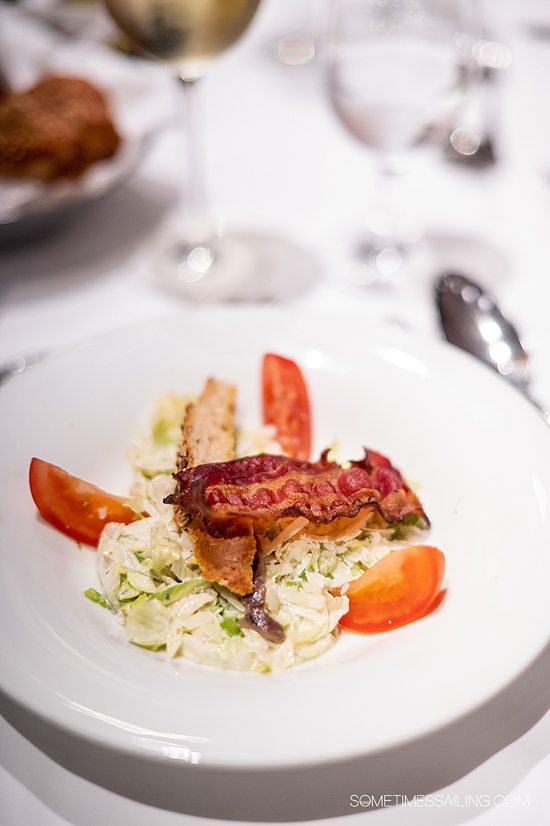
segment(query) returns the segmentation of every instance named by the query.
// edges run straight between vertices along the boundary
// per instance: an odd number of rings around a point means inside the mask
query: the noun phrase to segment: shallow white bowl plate
[[[0,470],[1,622],[0,683],[7,695],[71,735],[153,764],[181,764],[182,777],[211,769],[269,769],[310,766],[375,753],[428,734],[466,714],[501,690],[537,656],[550,637],[550,616],[548,611],[549,553],[550,434],[529,405],[496,376],[450,348],[330,320],[269,312],[199,310],[178,320],[124,330],[57,357],[9,383],[0,393],[1,429],[5,446]],[[197,392],[210,374],[238,383],[241,419],[250,425],[260,420],[259,361],[266,350],[297,358],[307,377],[314,414],[316,452],[338,439],[342,456],[360,457],[362,444],[389,455],[408,478],[419,482],[419,493],[434,526],[427,540],[445,550],[448,594],[438,610],[421,621],[386,634],[368,637],[344,633],[327,655],[287,673],[265,676],[217,671],[132,647],[111,615],[81,596],[85,587],[98,585],[94,550],[81,548],[38,519],[28,491],[27,470],[34,454],[112,491],[123,493],[130,480],[126,449],[145,422],[155,396],[166,391]]]

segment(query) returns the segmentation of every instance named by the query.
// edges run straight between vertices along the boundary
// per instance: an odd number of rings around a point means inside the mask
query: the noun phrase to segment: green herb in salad
[[[91,587],[83,592],[86,597],[93,602],[94,602],[109,610],[112,610],[112,607],[106,596],[102,594],[92,587]]]
[[[219,624],[230,637],[243,636],[243,633],[236,618],[232,616],[226,616]]]
[[[163,604],[168,605],[190,594],[201,586],[206,586],[209,584],[203,579],[201,578],[179,583],[150,595],[150,599],[156,599],[162,602]]]

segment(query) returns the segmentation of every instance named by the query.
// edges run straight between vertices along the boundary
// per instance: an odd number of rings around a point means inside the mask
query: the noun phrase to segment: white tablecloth
[[[536,394],[550,404],[550,277],[550,101],[546,91],[550,71],[550,41],[530,37],[529,23],[550,24],[550,6],[532,1],[488,3],[487,16],[497,34],[511,46],[514,59],[499,81],[499,165],[479,172],[442,162],[423,169],[407,184],[406,197],[423,218],[433,245],[415,278],[391,291],[352,285],[351,242],[360,229],[372,179],[372,161],[335,120],[324,94],[321,60],[302,67],[283,66],[272,57],[276,38],[302,26],[304,15],[290,0],[265,0],[253,27],[235,50],[221,59],[203,84],[205,141],[211,200],[230,226],[252,228],[289,238],[314,257],[319,270],[313,287],[292,299],[307,312],[339,313],[366,323],[376,318],[405,326],[422,335],[438,336],[431,300],[431,278],[441,267],[460,267],[492,288],[517,324],[531,353]],[[86,217],[51,236],[15,249],[0,249],[0,351],[2,359],[31,350],[65,346],[114,327],[175,312],[194,312],[157,288],[154,276],[156,255],[167,228],[177,217],[178,173],[182,167],[183,137],[176,129],[167,129],[130,182],[90,210]],[[482,826],[537,825],[550,822],[550,713],[533,725],[525,706],[534,698],[519,695],[510,721],[501,721],[517,739],[439,793],[447,796],[444,807],[435,802],[354,814],[370,825],[478,823]],[[180,823],[193,818],[150,809],[100,788],[58,766],[5,723],[1,723],[0,824],[7,826],[116,823],[123,819],[137,826]]]

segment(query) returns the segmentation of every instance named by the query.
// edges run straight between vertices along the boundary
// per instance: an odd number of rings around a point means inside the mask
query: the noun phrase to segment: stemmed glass
[[[222,234],[212,221],[207,207],[202,164],[202,139],[196,128],[196,95],[198,82],[209,69],[213,60],[236,41],[252,20],[260,0],[105,0],[108,11],[131,41],[146,53],[167,62],[173,69],[183,90],[187,105],[187,185],[184,196],[185,210],[178,240],[164,251],[159,262],[159,275],[162,283],[185,296],[203,300],[241,297],[238,292],[246,289],[246,278],[254,269],[261,251],[261,239],[250,236]]]
[[[327,49],[327,83],[330,100],[341,121],[362,144],[372,150],[378,166],[378,205],[372,205],[365,217],[365,223],[356,252],[362,266],[361,284],[378,279],[393,280],[402,276],[414,242],[421,236],[413,214],[400,212],[395,184],[410,162],[410,150],[436,144],[447,135],[455,112],[464,95],[471,76],[473,44],[473,6],[466,0],[332,0]]]

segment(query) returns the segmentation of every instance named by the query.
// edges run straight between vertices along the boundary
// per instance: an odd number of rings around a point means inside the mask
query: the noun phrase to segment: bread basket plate
[[[84,209],[115,190],[130,178],[154,140],[155,131],[133,138],[129,136],[122,137],[116,153],[110,158],[96,162],[78,178],[62,180],[47,183],[11,178],[0,178],[2,196],[0,204],[0,243],[15,242],[62,224],[69,219],[74,219]]]

